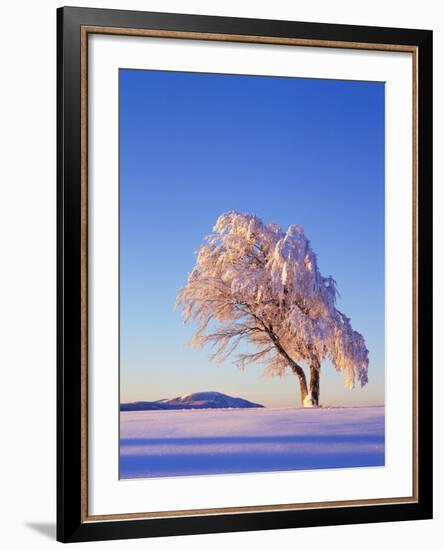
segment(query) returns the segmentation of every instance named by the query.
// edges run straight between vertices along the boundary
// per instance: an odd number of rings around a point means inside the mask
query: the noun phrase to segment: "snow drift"
[[[379,466],[385,466],[384,406],[373,407],[298,409],[272,409],[264,408],[205,410],[120,412],[120,479],[257,472],[262,472]]]

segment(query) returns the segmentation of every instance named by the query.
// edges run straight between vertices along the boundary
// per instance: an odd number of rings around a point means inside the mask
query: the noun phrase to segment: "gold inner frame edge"
[[[81,203],[81,519],[82,523],[109,521],[201,516],[300,510],[393,504],[405,504],[418,502],[418,304],[418,92],[418,50],[417,46],[322,40],[271,37],[214,33],[191,32],[92,26],[81,26]],[[413,237],[412,264],[413,294],[412,298],[413,310],[412,326],[413,330],[413,340],[412,449],[413,465],[412,478],[413,496],[338,501],[214,508],[100,515],[89,515],[88,508],[88,36],[91,34],[130,36],[246,43],[382,51],[405,52],[412,54],[412,193],[412,233]]]

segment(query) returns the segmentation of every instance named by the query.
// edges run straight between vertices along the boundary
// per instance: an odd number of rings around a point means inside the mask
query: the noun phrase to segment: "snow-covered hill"
[[[282,409],[260,408],[223,410],[153,411],[122,412],[120,416],[120,475],[121,479],[252,472],[282,471],[377,466],[384,466],[385,461],[384,406],[375,407],[298,409]]]
[[[146,401],[142,401],[131,403],[124,403],[120,405],[120,411],[126,411],[164,410],[191,409],[209,409],[232,408],[261,408],[264,406],[238,397],[232,397],[222,393],[209,391],[210,392],[198,392],[171,399],[164,399],[150,402]]]

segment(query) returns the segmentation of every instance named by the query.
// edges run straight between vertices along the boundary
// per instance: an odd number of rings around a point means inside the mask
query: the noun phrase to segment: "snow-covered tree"
[[[302,405],[307,407],[319,405],[320,391],[320,372],[322,360],[329,358],[335,369],[344,373],[346,387],[352,389],[358,380],[362,387],[367,383],[368,353],[363,336],[352,329],[349,319],[336,308],[336,283],[332,277],[323,277],[319,271],[316,257],[301,227],[293,224],[285,233],[276,224],[266,224],[254,215],[230,212],[221,215],[213,229],[197,253],[196,264],[185,286],[178,292],[177,305],[182,307],[184,321],[197,320],[198,329],[191,341],[192,346],[214,345],[212,358],[219,362],[225,360],[237,347],[241,341],[246,341],[251,352],[237,354],[236,364],[241,368],[253,363],[263,363],[270,375],[283,375],[288,368],[299,378]],[[308,386],[304,367],[309,368],[310,377]]]

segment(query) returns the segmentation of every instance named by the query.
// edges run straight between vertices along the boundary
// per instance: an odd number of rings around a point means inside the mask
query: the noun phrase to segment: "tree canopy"
[[[251,363],[262,363],[270,375],[282,375],[289,366],[301,379],[301,362],[319,370],[322,361],[328,357],[336,370],[343,373],[346,387],[353,388],[358,381],[363,386],[368,382],[368,353],[363,336],[352,328],[349,318],[336,308],[337,292],[336,283],[332,277],[323,277],[318,268],[317,259],[301,227],[293,224],[285,232],[278,225],[265,223],[255,215],[233,212],[227,212],[219,217],[212,231],[198,251],[195,266],[186,284],[178,293],[177,304],[182,308],[184,321],[196,320],[198,328],[191,342],[193,346],[213,345],[212,359],[221,362],[235,351],[241,341],[249,342],[251,351],[239,353],[234,360],[241,369]]]

